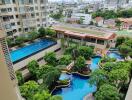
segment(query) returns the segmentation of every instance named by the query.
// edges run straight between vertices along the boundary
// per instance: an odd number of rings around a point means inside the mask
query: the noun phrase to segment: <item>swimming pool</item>
[[[111,58],[116,58],[118,60],[122,60],[124,58],[117,52],[108,52],[107,55]]]
[[[38,52],[47,48],[55,44],[56,44],[56,42],[46,39],[41,39],[43,40],[38,40],[38,41],[27,46],[21,48],[13,51],[11,52],[10,53],[12,62],[14,63],[26,58],[32,55],[37,53]]]
[[[61,95],[63,98],[63,100],[83,100],[83,99],[87,94],[95,92],[97,88],[96,85],[91,86],[88,82],[89,81],[88,78],[84,77],[86,78],[76,75],[72,75],[74,74],[70,75],[62,73],[61,77],[59,78],[61,79],[65,79],[69,78],[71,81],[71,85],[69,87],[58,89],[53,92],[53,95]],[[98,62],[100,61],[101,57],[94,57],[92,60],[91,69],[94,70],[98,68]]]

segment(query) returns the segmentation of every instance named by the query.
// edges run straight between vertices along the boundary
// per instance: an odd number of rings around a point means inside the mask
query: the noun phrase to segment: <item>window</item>
[[[44,0],[41,0],[40,3],[44,3]]]
[[[35,10],[38,10],[38,7],[36,5]]]
[[[15,23],[11,23],[11,26],[15,26]]]
[[[13,35],[13,32],[11,31],[9,32],[7,32],[8,37],[9,36]]]
[[[12,12],[12,8],[7,8],[8,12]]]
[[[24,4],[24,0],[18,0],[20,4]]]
[[[14,19],[14,16],[13,15],[8,18],[13,19]]]
[[[17,9],[18,8],[14,7],[14,11],[17,11]]]
[[[14,0],[11,1],[15,4],[17,2]]]
[[[16,15],[16,18],[18,18],[18,15]]]
[[[29,0],[29,3],[32,4],[33,4],[33,0]]]
[[[39,16],[39,13],[36,13],[36,16]]]
[[[6,4],[10,4],[12,2],[9,0],[4,0],[5,5]]]
[[[28,32],[28,28],[23,29],[26,31],[24,32]]]
[[[20,22],[17,22],[17,25],[20,25]]]
[[[18,30],[20,33],[22,31],[20,27]]]
[[[40,24],[36,25],[39,27],[40,27]]]
[[[35,3],[37,3],[37,0],[34,0]]]
[[[36,20],[39,21],[39,19]]]
[[[1,11],[1,12],[5,13],[3,12],[7,12],[7,9],[6,8],[2,8]]]
[[[13,33],[16,33],[18,31],[15,29],[13,29]]]

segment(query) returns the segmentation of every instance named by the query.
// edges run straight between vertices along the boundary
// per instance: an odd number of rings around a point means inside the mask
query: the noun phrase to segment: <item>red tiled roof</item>
[[[104,19],[101,17],[97,17],[95,18],[96,22],[98,22]]]
[[[74,32],[67,30],[57,28],[53,28],[58,32],[66,35],[72,36],[84,38],[93,38],[105,40],[110,40],[116,38],[116,34],[114,33],[104,33],[104,35],[103,36],[99,36],[91,34],[84,33],[82,34],[83,33]]]

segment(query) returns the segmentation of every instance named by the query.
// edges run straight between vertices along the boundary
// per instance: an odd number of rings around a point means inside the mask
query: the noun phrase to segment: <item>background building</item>
[[[37,28],[37,29],[42,26],[46,26],[47,22],[47,12],[48,14],[47,9],[48,5],[47,5],[48,0],[4,0],[0,1],[0,20],[1,18],[3,28],[7,34],[7,36],[13,36],[11,35],[15,36],[19,35],[23,33],[31,31]]]
[[[4,34],[4,33],[0,28],[0,81],[1,79],[0,84],[0,100],[22,100],[22,99],[17,86],[16,79],[14,72],[12,63],[10,59],[8,48],[6,42]]]

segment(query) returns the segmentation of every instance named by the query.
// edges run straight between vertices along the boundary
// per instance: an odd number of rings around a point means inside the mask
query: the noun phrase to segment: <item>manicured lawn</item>
[[[96,35],[101,36],[103,36],[105,33],[98,31],[92,30],[85,28],[77,28],[64,26],[60,26],[57,28],[59,28],[71,31],[75,32],[84,33]]]
[[[122,30],[115,33],[119,36],[125,36],[132,37],[132,30]]]

